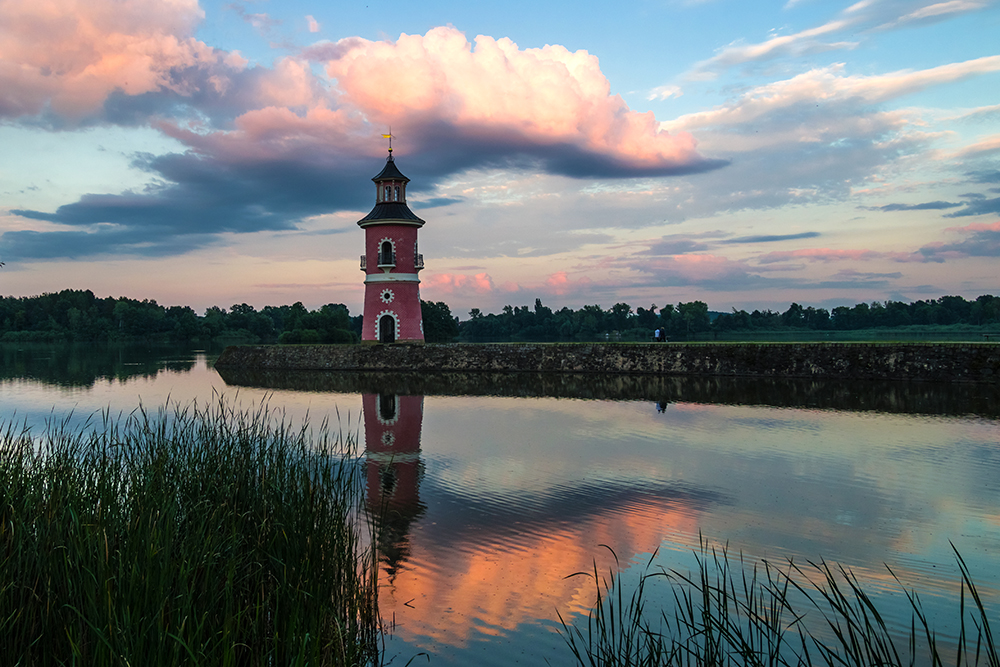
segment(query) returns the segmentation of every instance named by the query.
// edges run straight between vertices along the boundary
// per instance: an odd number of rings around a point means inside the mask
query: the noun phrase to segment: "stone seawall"
[[[673,375],[948,381],[997,383],[1000,379],[1000,345],[988,343],[771,343],[666,344],[514,344],[230,346],[217,358],[217,367],[268,370],[319,370],[389,372],[399,371],[576,373],[581,374]]]

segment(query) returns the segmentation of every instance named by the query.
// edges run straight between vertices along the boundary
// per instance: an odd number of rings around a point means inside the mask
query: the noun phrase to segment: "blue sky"
[[[457,314],[542,301],[555,307],[626,302],[636,307],[702,299],[713,309],[785,307],[792,302],[822,306],[1000,292],[1000,7],[986,0],[745,3],[727,1],[607,3],[402,3],[59,1],[0,0],[0,262],[0,294],[24,296],[71,287],[191,306],[342,302],[359,313],[364,289],[358,263],[364,236],[355,223],[373,204],[371,177],[380,170],[386,149],[380,134],[392,127],[397,165],[411,178],[410,205],[428,224],[421,230],[422,298],[447,302]]]

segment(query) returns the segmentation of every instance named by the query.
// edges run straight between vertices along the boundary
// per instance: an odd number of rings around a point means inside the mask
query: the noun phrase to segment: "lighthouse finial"
[[[389,141],[388,151],[389,155],[389,160],[392,156],[392,151],[393,151],[391,142],[394,136],[391,132],[391,126],[388,134],[382,134],[382,138],[387,138]]]

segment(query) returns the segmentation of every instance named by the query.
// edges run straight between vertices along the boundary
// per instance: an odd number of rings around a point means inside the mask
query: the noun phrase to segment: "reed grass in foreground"
[[[169,406],[151,415],[141,409],[114,420],[106,413],[79,431],[52,424],[40,438],[8,424],[0,435],[0,641],[4,665],[365,665],[379,662],[380,625],[377,610],[377,565],[369,526],[362,521],[363,483],[355,459],[356,438],[330,434],[325,422],[315,434],[304,425],[297,428],[264,406],[243,411],[220,399],[209,407]]]
[[[961,573],[959,608],[960,628],[956,647],[942,648],[916,593],[903,588],[912,611],[910,629],[902,637],[893,634],[873,601],[850,571],[824,563],[812,563],[803,568],[788,560],[781,569],[766,561],[748,566],[742,558],[732,561],[725,549],[709,548],[703,541],[695,574],[649,570],[651,560],[635,589],[627,597],[612,572],[606,579],[594,571],[598,599],[583,628],[569,625],[560,615],[565,640],[579,664],[592,667],[717,666],[801,667],[815,665],[863,667],[915,665],[1000,666],[1000,655],[985,607],[959,552],[956,556]],[[670,581],[674,610],[649,613],[647,587],[657,579]]]

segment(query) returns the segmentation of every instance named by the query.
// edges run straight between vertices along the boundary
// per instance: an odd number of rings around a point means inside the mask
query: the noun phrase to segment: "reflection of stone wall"
[[[615,400],[638,400],[716,404],[749,405],[944,415],[1000,416],[1000,384],[841,380],[743,377],[548,373],[501,373],[403,372],[393,373],[274,370],[219,367],[218,372],[227,384],[275,389],[325,392],[424,395],[480,395]]]
[[[240,346],[227,348],[216,363],[217,367],[268,369],[375,371],[531,372],[821,378],[854,379],[956,381],[997,383],[1000,379],[1000,345],[963,343],[797,343],[791,344],[723,343],[719,344],[527,344],[338,346]]]

